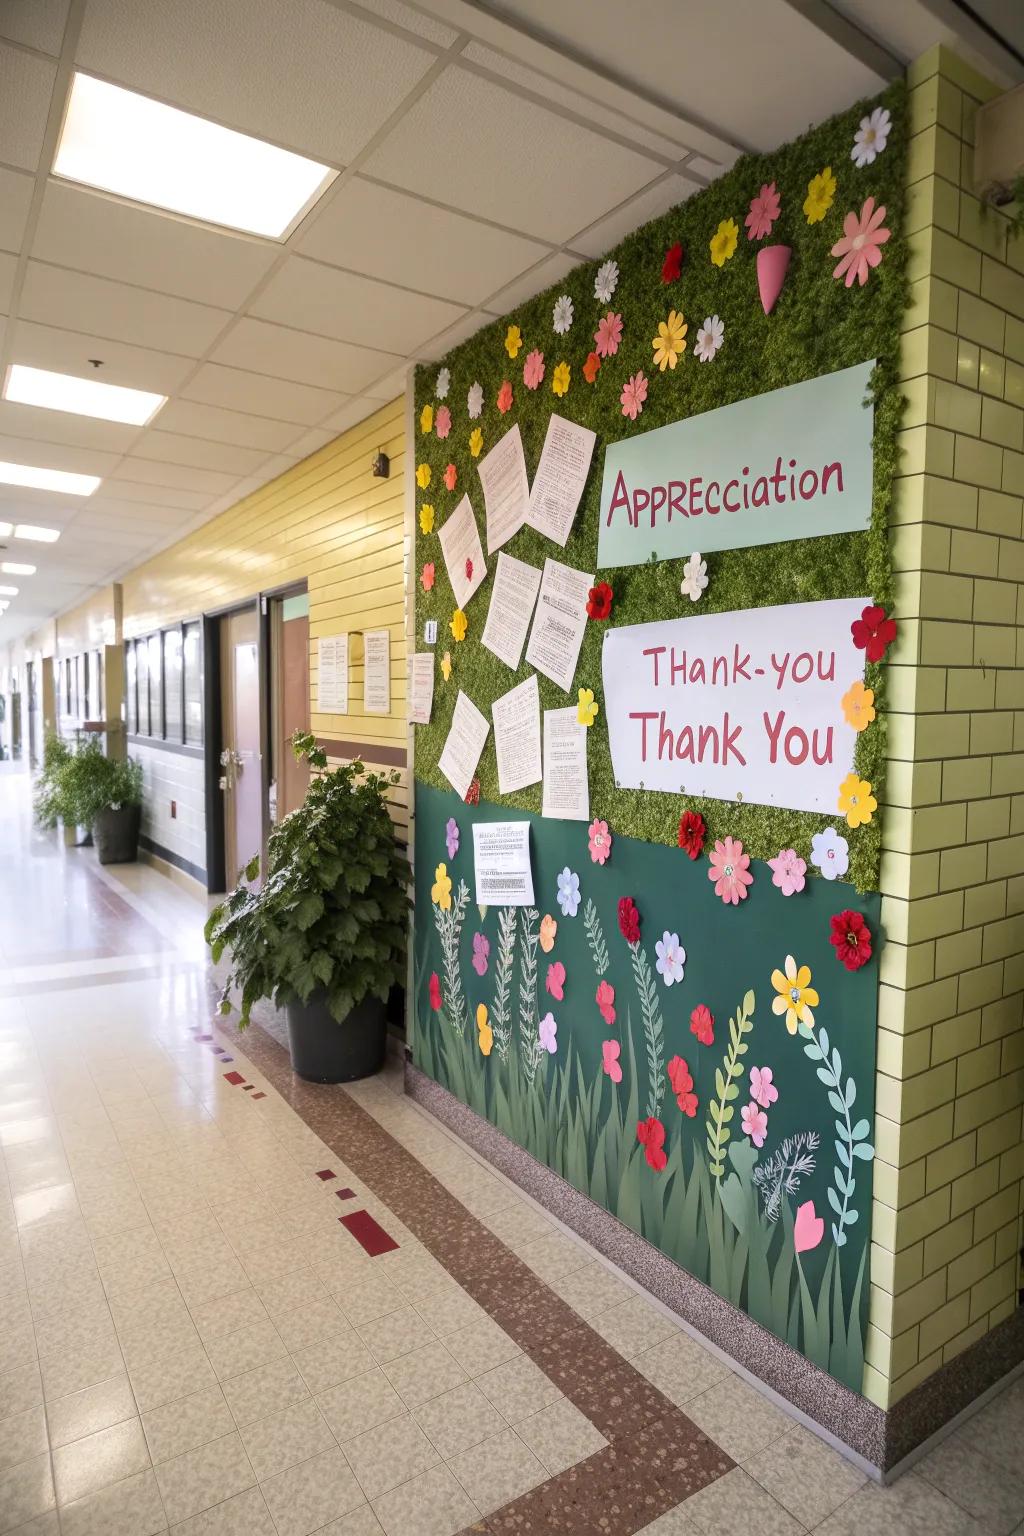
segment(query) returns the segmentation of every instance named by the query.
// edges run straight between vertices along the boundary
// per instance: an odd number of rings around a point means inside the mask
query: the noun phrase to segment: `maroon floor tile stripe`
[[[239,1085],[245,1082],[244,1076],[237,1071],[233,1070],[224,1074],[225,1080],[232,1085]]]
[[[350,1188],[346,1187],[338,1189],[335,1193],[339,1199],[346,1200],[355,1198],[355,1192]]]
[[[315,1176],[324,1181],[335,1179],[336,1175],[331,1169],[325,1169],[317,1172]]]
[[[341,1217],[340,1221],[357,1240],[371,1257],[399,1249],[399,1245],[383,1228],[370,1213],[364,1210],[358,1210]]]

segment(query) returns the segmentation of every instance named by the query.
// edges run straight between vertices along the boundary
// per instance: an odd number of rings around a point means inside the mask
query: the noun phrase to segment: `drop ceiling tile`
[[[273,324],[255,318],[243,318],[237,322],[211,355],[214,361],[240,368],[270,374],[282,379],[344,393],[354,393],[394,364],[392,355]]]
[[[219,471],[236,476],[252,473],[267,459],[269,450],[246,448],[210,442],[195,437],[176,434],[154,428],[146,431],[132,449],[133,456],[168,464],[174,464]]]
[[[483,311],[475,311],[452,327],[433,338],[417,351],[417,360],[434,360],[471,337],[491,322],[494,316]]]
[[[0,249],[16,252],[21,248],[34,185],[34,178],[26,173],[18,172],[0,167]]]
[[[186,466],[156,462],[132,456],[123,459],[118,465],[111,478],[118,481],[129,481],[138,486],[154,486],[199,493],[211,496],[223,494],[231,489],[237,477],[208,470],[190,468]]]
[[[140,428],[62,412],[19,404],[0,399],[0,431],[13,437],[44,442],[52,442],[75,448],[93,448],[116,454],[124,452],[138,436]]]
[[[204,510],[210,500],[209,493],[180,489],[159,484],[130,482],[112,476],[106,479],[94,499],[98,499],[98,506],[111,505],[118,502],[151,503],[157,506],[171,507],[196,512]]]
[[[192,402],[205,403],[239,412],[248,412],[299,425],[315,425],[344,403],[345,395],[341,392],[324,390],[213,363],[204,363],[182,391],[183,398]]]
[[[280,270],[274,273],[250,310],[254,315],[305,331],[393,353],[403,353],[454,321],[465,312],[465,307],[413,292],[297,256],[288,256]],[[415,261],[411,251],[407,278],[415,280]]]
[[[452,65],[418,99],[365,164],[366,174],[557,244],[651,181],[662,167],[644,155],[613,142],[516,95],[513,91]]]
[[[56,67],[53,62],[0,43],[0,142],[2,157],[7,164],[25,170],[35,171],[39,161],[50,103]]]
[[[585,230],[573,236],[567,243],[575,250],[593,259],[600,257],[643,224],[681,203],[701,189],[701,184],[682,175],[670,174]]]
[[[445,48],[449,47],[459,35],[457,31],[445,25],[429,14],[414,9],[400,0],[359,0],[361,9],[372,13]]]
[[[111,473],[118,460],[118,454],[70,446],[50,440],[31,440],[4,434],[0,436],[0,460],[92,475],[106,476]]]
[[[316,428],[308,430],[288,444],[289,454],[298,460],[308,457],[335,439],[337,434],[333,428]]]
[[[433,63],[435,53],[320,0],[210,0],[194,5],[167,4],[165,0],[88,0],[77,55],[80,65],[245,131],[336,164],[348,163],[378,130]]]
[[[0,10],[0,37],[8,37],[14,43],[24,43],[26,48],[38,48],[41,53],[59,53],[68,14],[68,0],[5,0]]]
[[[31,366],[93,378],[107,382],[169,395],[179,388],[195,366],[192,360],[88,334],[34,323],[20,317],[16,324],[11,349],[11,359]],[[103,359],[103,367],[97,371],[90,367],[89,358]]]
[[[222,232],[169,215],[155,212],[53,179],[47,185],[32,251],[36,259],[225,309],[237,309],[280,254],[280,245]]]
[[[466,304],[477,304],[497,285],[505,283],[546,254],[547,246],[356,176],[330,193],[314,222],[294,241],[297,249],[320,260]]]
[[[382,402],[390,402],[402,394],[406,387],[411,363],[406,361],[373,384],[367,386],[363,392],[366,397]]]
[[[16,255],[0,252],[0,312],[9,313],[13,291],[13,287],[17,263]]]
[[[174,432],[207,441],[275,452],[289,448],[297,432],[296,424],[198,403],[183,399],[171,399],[159,412],[159,426],[162,431]]]
[[[487,301],[487,309],[492,313],[502,315],[536,295],[547,287],[560,281],[570,272],[581,264],[577,259],[566,253],[562,252],[554,254],[511,284],[490,296]]]
[[[361,398],[349,402],[331,417],[330,424],[336,433],[341,433],[358,424],[381,409],[381,402],[375,399]]]
[[[76,330],[85,321],[90,329],[110,338],[195,358],[206,351],[231,317],[227,311],[189,302],[105,279],[29,261],[18,312],[28,319]]]

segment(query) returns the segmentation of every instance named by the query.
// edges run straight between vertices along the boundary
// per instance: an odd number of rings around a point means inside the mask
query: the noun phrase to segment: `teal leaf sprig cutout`
[[[528,1081],[532,1083],[539,1063],[541,1050],[538,1037],[539,1017],[537,1005],[537,950],[539,939],[539,912],[534,908],[520,908],[519,1028],[522,1063]]]
[[[708,1152],[711,1158],[710,1172],[720,1181],[724,1173],[724,1157],[731,1135],[730,1122],[734,1115],[733,1101],[738,1097],[739,1089],[736,1080],[742,1075],[743,1066],[740,1058],[746,1054],[749,1045],[741,1038],[753,1029],[752,1017],[755,1006],[755,993],[748,989],[735,1016],[729,1020],[730,1044],[722,1066],[715,1071],[716,1100],[710,1102],[708,1118],[706,1122]]]
[[[874,1156],[874,1148],[867,1139],[870,1131],[869,1123],[864,1117],[853,1123],[850,1113],[856,1099],[856,1084],[850,1076],[843,1085],[841,1056],[837,1046],[829,1050],[829,1036],[824,1028],[819,1029],[816,1037],[811,1026],[801,1024],[799,1030],[807,1057],[819,1063],[816,1076],[827,1087],[829,1103],[840,1118],[835,1121],[837,1136],[835,1143],[837,1161],[833,1169],[834,1186],[828,1188],[828,1199],[836,1218],[830,1229],[837,1247],[845,1246],[847,1239],[847,1229],[857,1222],[859,1214],[852,1204],[856,1190],[855,1165],[857,1158],[868,1163]]]
[[[511,1042],[511,982],[515,948],[517,911],[516,907],[505,907],[499,910],[497,956],[495,968],[495,991],[491,1014],[491,1024],[495,1048],[500,1060],[504,1061],[507,1057]]]

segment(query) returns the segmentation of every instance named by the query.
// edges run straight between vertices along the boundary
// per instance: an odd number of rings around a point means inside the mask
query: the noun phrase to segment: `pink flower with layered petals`
[[[768,1118],[766,1113],[752,1102],[741,1109],[741,1123],[743,1134],[749,1137],[755,1146],[761,1148],[767,1135]]]
[[[616,1013],[614,1005],[615,993],[614,989],[606,980],[601,980],[597,988],[596,999],[598,1007],[603,1019],[609,1027],[615,1025]]]
[[[594,334],[595,348],[599,357],[606,358],[616,354],[622,337],[623,324],[621,315],[610,310],[600,321]]]
[[[787,897],[802,891],[805,886],[806,862],[796,854],[795,849],[782,849],[776,857],[767,861],[768,865],[773,870],[772,883]]]
[[[772,228],[781,211],[781,203],[775,182],[761,186],[759,194],[752,199],[745,222],[749,240],[762,239],[771,233]]]
[[[865,201],[859,217],[852,209],[845,217],[842,236],[831,249],[831,254],[841,258],[833,272],[834,279],[844,278],[847,289],[856,281],[862,286],[867,282],[870,270],[880,264],[882,257],[881,246],[890,239],[891,231],[881,225],[887,213],[884,205],[875,206],[874,198],[869,196]]]
[[[643,371],[639,371],[625,382],[620,395],[622,414],[632,421],[636,420],[638,415],[642,413],[644,401],[647,399],[648,383]]]
[[[525,387],[531,390],[537,389],[544,378],[545,369],[543,353],[538,350],[533,350],[527,356],[524,364],[523,379]]]
[[[595,819],[588,828],[588,847],[592,862],[603,866],[609,858],[612,844],[612,837],[605,821]]]
[[[602,1043],[602,1067],[613,1083],[621,1083],[623,1074],[619,1059],[621,1047],[618,1040],[607,1040]]]
[[[768,1109],[772,1103],[776,1102],[779,1096],[778,1091],[773,1082],[773,1069],[769,1067],[752,1067],[750,1073],[750,1090],[752,1098],[761,1108]]]
[[[566,977],[565,966],[560,962],[556,961],[549,965],[546,976],[545,984],[547,992],[557,1000],[561,1001],[564,997],[564,988]]]
[[[753,877],[749,872],[750,857],[743,850],[743,842],[729,837],[716,842],[714,851],[709,856],[711,867],[707,874],[715,884],[715,893],[726,904],[736,905],[747,896],[747,887],[753,883]]]
[[[443,440],[448,437],[451,427],[451,411],[445,404],[438,408],[435,417],[435,429],[437,438]]]

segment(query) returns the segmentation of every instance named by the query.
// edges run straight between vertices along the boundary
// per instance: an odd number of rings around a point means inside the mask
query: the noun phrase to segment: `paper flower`
[[[419,516],[419,523],[421,531],[424,535],[429,535],[433,530],[435,518],[435,511],[433,505],[429,504],[423,504],[420,509]]]
[[[574,307],[570,297],[564,294],[556,300],[553,311],[553,325],[555,333],[559,335],[566,335],[572,326],[574,315]]]
[[[446,488],[449,492],[454,490],[457,480],[457,468],[453,463],[449,463],[446,467],[444,474],[444,480]]]
[[[637,1124],[637,1138],[644,1151],[647,1163],[655,1171],[662,1171],[667,1163],[667,1156],[664,1150],[665,1129],[661,1121],[652,1116]]]
[[[823,831],[812,836],[811,861],[825,879],[833,880],[846,874],[849,866],[848,842],[834,828],[828,827]]]
[[[445,682],[449,681],[452,670],[452,662],[450,652],[446,651],[443,656],[440,664],[443,677]]]
[[[755,1103],[751,1102],[741,1109],[741,1126],[743,1134],[749,1137],[754,1146],[758,1148],[762,1147],[767,1136],[768,1118],[766,1113]]]
[[[587,357],[582,368],[583,375],[587,383],[592,384],[595,382],[601,367],[601,359],[597,352],[590,352]]]
[[[870,781],[862,780],[854,770],[846,776],[839,789],[837,810],[846,817],[848,825],[853,828],[869,824],[877,807],[877,801],[872,794]]]
[[[451,899],[452,881],[448,875],[445,863],[439,863],[435,870],[435,881],[431,889],[431,901],[443,911],[451,910]]]
[[[604,621],[610,616],[614,594],[612,589],[608,583],[601,581],[589,590],[586,608],[589,617],[596,621]]]
[[[821,172],[814,176],[808,184],[808,193],[803,205],[803,211],[810,226],[822,221],[833,204],[837,188],[837,182],[830,166],[826,166]]]
[[[607,1025],[613,1026],[616,1019],[616,1011],[614,1006],[615,994],[614,988],[603,978],[599,983],[596,993],[596,1002],[603,1019]]]
[[[446,399],[450,386],[450,369],[446,366],[441,368],[438,374],[435,387],[435,391],[436,397],[440,400]]]
[[[430,977],[428,986],[430,1005],[433,1011],[440,1011],[443,1001],[439,978],[437,973],[433,972]]]
[[[514,360],[517,356],[522,347],[523,343],[520,327],[515,324],[510,324],[507,329],[504,346],[509,358]]]
[[[545,981],[545,987],[547,992],[556,999],[560,1001],[564,999],[564,988],[566,976],[565,967],[561,962],[555,961],[548,966]]]
[[[890,644],[895,640],[897,632],[896,620],[886,615],[883,607],[870,605],[864,608],[860,619],[853,621],[850,629],[854,645],[859,649],[865,650],[867,660],[872,663],[881,661]]]
[[[557,1047],[557,1023],[549,1010],[539,1022],[538,1035],[540,1046],[550,1054],[555,1054]]]
[[[484,395],[482,387],[479,382],[474,382],[469,389],[467,397],[467,406],[469,419],[478,419],[482,412],[484,401]]]
[[[460,827],[453,816],[447,820],[445,836],[448,858],[453,859],[459,851],[460,843]]]
[[[452,421],[450,409],[445,405],[438,407],[435,418],[435,430],[438,440],[444,440],[449,436]]]
[[[743,850],[742,842],[730,837],[716,842],[714,851],[709,855],[710,864],[709,877],[714,883],[715,893],[726,904],[736,905],[747,896],[747,887],[754,881],[749,872],[750,857]]]
[[[580,883],[578,874],[571,871],[566,865],[557,876],[557,900],[563,916],[575,917],[578,911],[580,899]]]
[[[620,394],[620,401],[623,415],[634,421],[643,409],[643,404],[647,397],[648,384],[645,376],[641,370],[627,380]]]
[[[656,970],[662,977],[666,987],[683,980],[686,951],[680,943],[677,934],[665,931],[661,940],[656,941],[655,947],[656,955]]]
[[[421,489],[425,489],[429,487],[431,480],[431,468],[429,464],[425,463],[420,463],[417,467],[415,476],[417,485]]]
[[[485,1056],[490,1055],[493,1045],[493,1032],[488,1021],[488,1011],[486,1005],[481,1002],[476,1009],[476,1024],[478,1032],[478,1046],[481,1053]]]
[[[710,1046],[714,1044],[714,1035],[713,1030],[714,1018],[706,1005],[700,1004],[692,1010],[690,1017],[690,1029],[701,1045]]]
[[[652,340],[653,362],[663,373],[667,367],[674,370],[677,361],[685,351],[688,326],[682,313],[673,309],[669,312],[667,320],[659,323],[658,333]]]
[[[456,609],[449,623],[449,628],[457,643],[461,643],[465,638],[468,626],[468,620],[464,610]]]
[[[739,231],[737,224],[733,219],[729,218],[720,222],[710,242],[710,250],[712,263],[721,268],[733,255],[737,246]]]
[[[706,834],[706,827],[703,817],[699,813],[688,811],[681,815],[678,832],[678,846],[689,854],[690,860],[695,860],[702,851]]]
[[[595,700],[593,690],[580,687],[578,691],[578,703],[577,716],[579,724],[589,728],[594,724],[600,707]]]
[[[775,221],[779,218],[781,207],[780,197],[774,182],[762,185],[758,194],[751,201],[745,223],[748,234],[748,240],[762,239],[770,234]]]
[[[833,272],[834,279],[844,278],[845,286],[849,289],[856,280],[862,286],[867,282],[870,270],[880,264],[882,257],[881,247],[889,240],[891,231],[881,224],[887,213],[884,205],[875,206],[874,198],[869,196],[865,201],[859,216],[852,210],[846,214],[843,226],[843,236],[831,247],[831,255],[841,257]]]
[[[602,1069],[614,1084],[622,1082],[622,1068],[619,1062],[620,1050],[620,1042],[616,1040],[607,1040],[602,1043]]]
[[[433,588],[435,581],[435,566],[433,562],[427,562],[422,566],[421,577],[421,585],[424,592],[428,592]]]
[[[561,361],[556,366],[553,373],[551,386],[553,393],[560,397],[565,395],[569,390],[571,378],[571,371],[569,366],[565,361]]]
[[[471,455],[475,458],[479,457],[483,447],[484,440],[481,428],[476,428],[470,433],[469,446]]]
[[[528,354],[524,364],[523,376],[524,384],[529,390],[536,390],[544,378],[545,371],[544,356],[542,352],[535,350]]]
[[[859,970],[872,956],[872,937],[866,920],[860,912],[848,909],[832,916],[830,939],[838,958],[848,971]]]
[[[684,564],[683,571],[683,579],[680,585],[681,595],[689,597],[692,602],[698,602],[708,585],[707,565],[698,552],[694,552]]]
[[[504,379],[499,389],[496,399],[497,408],[501,414],[507,413],[510,409],[513,403],[513,392],[511,382]]]
[[[550,953],[554,945],[557,934],[557,921],[549,914],[542,919],[539,932],[539,939],[541,950],[545,953]]]
[[[471,963],[478,976],[482,977],[487,972],[490,949],[489,941],[483,933],[478,932],[473,935],[473,951]]]
[[[841,703],[846,721],[858,733],[864,730],[877,717],[874,707],[874,692],[870,689],[866,689],[862,681],[857,678],[842,697]]]
[[[887,108],[877,107],[868,115],[861,119],[851,151],[851,158],[859,170],[873,163],[879,155],[885,150],[891,126],[891,118]]]
[[[679,279],[683,258],[683,248],[681,242],[677,242],[666,251],[661,271],[661,279],[663,284],[669,284]]]
[[[619,269],[616,261],[608,259],[600,266],[595,277],[594,296],[601,303],[609,303],[615,291],[619,277]]]
[[[773,871],[772,884],[788,897],[803,890],[805,886],[806,862],[796,854],[795,849],[781,849],[774,859],[767,860],[768,867]]]
[[[818,1006],[820,1000],[817,991],[811,987],[812,974],[809,967],[797,965],[792,955],[786,955],[784,972],[776,969],[771,973],[771,979],[777,995],[772,999],[772,1012],[779,1016],[785,1015],[786,1028],[791,1035],[795,1035],[800,1023],[812,1028],[815,1022],[812,1009]]]
[[[640,944],[640,914],[636,908],[636,904],[631,896],[621,896],[619,900],[619,931],[627,944]]]
[[[693,1079],[685,1060],[677,1055],[668,1062],[666,1070],[679,1109],[690,1118],[694,1118],[697,1110],[697,1097],[693,1090]]]
[[[750,1071],[750,1093],[755,1102],[764,1109],[768,1109],[779,1097],[778,1089],[773,1084],[773,1069],[769,1067],[752,1067]]]
[[[600,358],[607,358],[616,354],[622,337],[623,323],[621,314],[609,310],[599,322],[594,335],[595,348]]]
[[[816,1216],[813,1201],[809,1201],[800,1205],[796,1211],[794,1223],[794,1249],[797,1254],[814,1249],[821,1243],[824,1233],[824,1219]]]
[[[467,581],[471,581],[472,579],[474,568],[473,562],[471,557],[467,557],[465,563],[465,574]]]
[[[480,784],[478,778],[474,778],[471,782],[464,797],[464,802],[469,805],[478,805],[480,800]]]
[[[430,433],[433,427],[434,421],[434,413],[432,405],[428,403],[423,406],[419,421],[421,433],[425,435]]]
[[[594,819],[588,827],[588,848],[592,862],[603,866],[607,861],[610,855],[612,844],[612,837],[606,821]]]
[[[724,324],[717,314],[705,318],[697,332],[694,352],[700,363],[713,360],[724,340]]]

